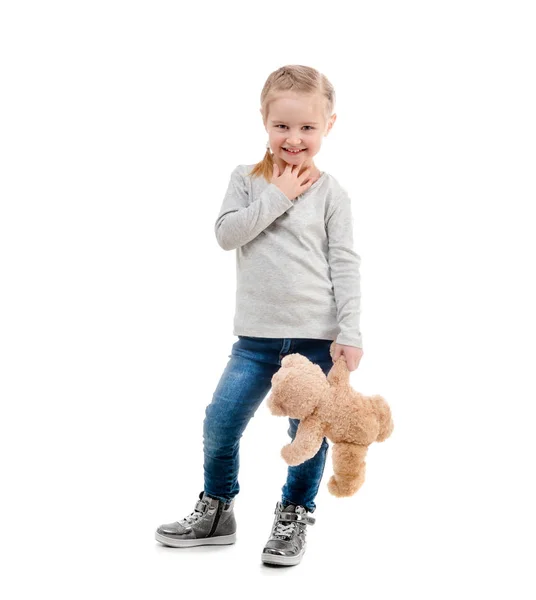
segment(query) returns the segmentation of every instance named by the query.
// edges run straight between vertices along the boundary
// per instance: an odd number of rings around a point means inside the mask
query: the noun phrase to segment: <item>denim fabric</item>
[[[271,389],[271,379],[281,366],[281,360],[287,354],[300,353],[319,366],[327,376],[333,364],[329,350],[333,340],[298,338],[265,338],[240,336],[234,344],[226,367],[213,395],[212,401],[206,408],[203,426],[204,470],[204,490],[208,496],[227,502],[241,491],[238,480],[239,464],[239,447],[240,439],[248,423]],[[312,513],[317,508],[314,502],[323,475],[328,447],[328,440],[324,437],[321,447],[315,456],[299,465],[288,467],[287,479],[282,489],[281,501],[285,504],[302,505]],[[288,436],[293,440],[300,420],[289,418]]]

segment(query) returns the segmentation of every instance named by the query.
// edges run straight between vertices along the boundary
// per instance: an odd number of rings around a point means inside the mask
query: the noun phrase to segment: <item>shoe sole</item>
[[[224,536],[218,536],[195,539],[187,539],[181,540],[165,536],[157,532],[155,535],[156,540],[164,545],[171,547],[191,547],[205,545],[226,545],[236,543],[236,533]]]
[[[306,549],[306,544],[304,546],[299,554],[295,556],[289,556],[279,555],[266,553],[262,552],[261,559],[263,563],[281,565],[287,565],[289,566],[299,564],[304,554]]]

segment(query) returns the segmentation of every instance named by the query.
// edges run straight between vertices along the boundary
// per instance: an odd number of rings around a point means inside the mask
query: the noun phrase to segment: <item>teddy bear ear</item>
[[[287,367],[305,365],[313,364],[309,359],[302,355],[298,353],[294,353],[286,356],[282,359],[281,364],[283,367]]]

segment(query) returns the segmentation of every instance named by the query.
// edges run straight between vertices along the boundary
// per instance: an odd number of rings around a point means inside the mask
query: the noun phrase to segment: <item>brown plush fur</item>
[[[375,441],[381,442],[388,438],[393,430],[393,423],[389,406],[380,395],[364,396],[353,389],[349,382],[349,373],[344,356],[338,359],[326,377],[320,367],[296,352],[283,358],[280,369],[273,375],[271,395],[266,402],[273,415],[284,416],[300,420],[295,439],[281,450],[282,457],[291,466],[297,465],[313,457],[319,451],[324,435],[333,442],[332,459],[334,473],[327,484],[329,492],[337,497],[351,496],[362,486],[365,476],[365,459],[369,444]]]

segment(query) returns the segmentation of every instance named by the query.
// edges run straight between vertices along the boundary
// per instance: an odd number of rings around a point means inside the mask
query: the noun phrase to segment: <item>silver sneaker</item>
[[[179,521],[162,525],[156,530],[155,539],[166,546],[177,547],[189,547],[203,545],[223,545],[236,543],[236,522],[234,514],[234,498],[226,504],[208,496],[202,491],[193,512]]]
[[[290,504],[284,507],[281,502],[276,502],[275,515],[271,535],[262,552],[261,559],[264,563],[283,565],[296,565],[301,561],[306,549],[306,526],[314,524],[315,520],[303,506]]]

